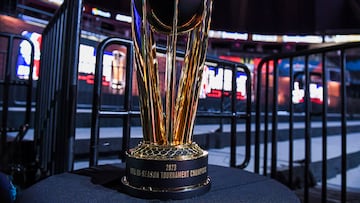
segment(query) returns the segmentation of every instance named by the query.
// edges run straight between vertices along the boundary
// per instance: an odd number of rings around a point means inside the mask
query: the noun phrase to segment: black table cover
[[[119,164],[115,165],[104,165],[96,167],[78,170],[72,173],[65,173],[49,177],[41,181],[18,194],[17,202],[24,203],[28,202],[31,203],[54,203],[58,202],[67,203],[88,203],[135,202],[156,202],[161,200],[154,200],[135,198],[121,192],[120,181],[125,172],[125,164]],[[209,175],[211,179],[211,187],[210,191],[203,195],[183,200],[170,200],[176,202],[224,202],[275,203],[285,203],[300,202],[297,196],[285,186],[278,182],[267,177],[245,171],[240,169],[209,165]]]

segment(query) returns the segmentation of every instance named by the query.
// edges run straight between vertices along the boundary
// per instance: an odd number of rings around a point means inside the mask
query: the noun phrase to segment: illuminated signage
[[[92,8],[92,12],[90,12],[94,15],[100,16],[103,17],[109,18],[111,17],[111,13],[109,12],[103,11],[97,8]]]
[[[31,47],[30,43],[26,40],[22,40],[19,45],[19,49],[17,63],[17,68],[16,72],[19,79],[28,79],[29,77],[30,70],[31,56]],[[23,31],[22,35],[30,39],[31,41],[34,45],[34,55],[33,76],[33,80],[37,80],[39,76],[40,62],[40,49],[42,37],[39,33],[33,32]]]
[[[216,98],[220,98],[223,96],[230,96],[232,88],[232,72],[230,69],[218,68],[220,67],[205,66],[203,74],[203,78],[201,86],[200,94],[200,98],[205,98],[209,97]],[[246,84],[247,76],[242,72],[237,72],[236,82],[237,84],[237,99],[242,100],[246,99]]]
[[[321,85],[313,83],[311,83],[310,85],[309,83],[310,101],[314,103],[322,104],[323,100],[323,88]],[[304,103],[304,96],[305,94],[304,89],[300,88],[299,86],[299,82],[294,82],[294,88],[292,92],[292,100],[294,104]]]
[[[80,44],[79,51],[79,63],[78,70],[80,74],[79,75],[79,80],[84,80],[88,84],[93,84],[93,76],[95,71],[96,59],[96,51],[94,47],[88,45]],[[111,53],[105,52],[103,56],[103,85],[105,86],[109,86],[109,82],[111,79],[111,71],[112,61],[113,57]]]

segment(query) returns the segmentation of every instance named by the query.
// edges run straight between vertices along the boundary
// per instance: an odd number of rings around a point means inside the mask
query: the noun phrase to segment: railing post
[[[312,152],[312,119],[315,114],[315,105],[318,100],[311,99],[320,99],[322,102],[322,142],[321,146],[322,150],[322,172],[321,177],[322,181],[321,196],[322,202],[327,202],[328,159],[328,137],[327,123],[329,106],[328,102],[332,102],[328,88],[336,86],[336,92],[332,92],[341,94],[337,101],[333,103],[340,102],[340,106],[336,106],[336,110],[339,111],[341,126],[341,192],[341,198],[341,202],[346,202],[347,198],[347,172],[348,166],[347,161],[347,120],[348,112],[347,79],[346,57],[345,50],[350,50],[359,49],[360,42],[352,42],[337,45],[288,53],[274,55],[263,58],[258,65],[256,87],[256,118],[255,141],[255,165],[254,172],[259,173],[260,145],[260,135],[262,132],[262,125],[265,125],[265,133],[264,140],[266,140],[266,126],[268,125],[266,109],[267,103],[266,98],[262,94],[262,66],[265,64],[275,60],[285,60],[290,59],[289,72],[290,81],[289,90],[289,121],[289,166],[288,183],[289,187],[294,187],[294,173],[293,166],[294,146],[293,139],[296,139],[293,125],[294,119],[294,112],[293,91],[296,74],[293,59],[299,57],[303,57],[304,67],[296,66],[301,69],[300,74],[304,73],[304,88],[298,89],[299,102],[305,105],[303,121],[305,126],[303,139],[304,143],[304,160],[299,160],[304,169],[303,174],[304,187],[303,198],[303,202],[309,202],[311,194],[309,190],[313,186],[311,170],[312,168],[312,156],[315,152]],[[328,53],[339,53],[339,68],[335,70],[340,71],[340,81],[334,81],[330,76],[329,66],[333,63],[327,61],[326,57]],[[322,74],[322,99],[317,97],[313,97],[310,91],[310,85],[313,85],[312,76],[314,72],[321,76]],[[273,135],[276,134],[277,117],[276,116],[278,106],[276,105],[277,89],[276,81],[274,81],[273,86],[274,87],[272,116]],[[272,152],[272,177],[275,178],[277,153],[276,155],[276,137],[272,136],[273,147]],[[314,65],[309,62],[309,57],[321,54],[320,65]],[[274,80],[279,80],[276,76],[277,69],[274,65]],[[264,149],[264,159],[267,159],[267,153]],[[261,109],[265,104],[265,114]],[[266,160],[264,160],[264,170],[266,170]],[[265,85],[265,91],[271,88]],[[264,114],[264,121],[261,119]]]
[[[342,48],[341,51],[340,57],[341,79],[341,130],[341,202],[346,202],[347,196],[346,198],[347,188],[347,136],[347,117],[346,119],[347,113],[347,104],[346,83],[347,83],[346,76],[346,72],[345,74],[346,68],[346,57],[345,52]]]
[[[61,173],[67,171],[73,170],[76,117],[77,101],[78,69],[79,55],[80,25],[82,10],[82,0],[66,0],[58,10],[43,32],[43,40],[41,65],[39,83],[39,93],[36,105],[39,112],[35,113],[38,124],[35,129],[35,138],[41,141],[41,153],[40,157],[42,166],[44,171],[53,174]]]

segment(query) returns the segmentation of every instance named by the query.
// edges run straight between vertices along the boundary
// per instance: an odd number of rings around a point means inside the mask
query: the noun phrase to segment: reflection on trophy
[[[126,174],[122,179],[125,190],[131,195],[143,198],[170,199],[182,199],[202,194],[208,191],[210,187],[210,180],[208,176],[208,153],[200,148],[197,144],[192,141],[192,136],[204,66],[212,5],[212,0],[132,0],[132,37],[134,42],[137,80],[139,91],[142,128],[143,126],[143,140],[139,145],[128,152],[126,163]],[[167,39],[166,54],[166,72],[165,81],[166,85],[165,104],[161,98],[159,80],[158,63],[156,56],[156,45],[154,34],[164,35]],[[181,35],[186,36],[187,43],[185,53],[184,62],[179,78],[176,74],[176,52],[177,38]]]
[[[125,52],[121,50],[114,50],[112,54],[113,54],[112,66],[111,77],[111,87],[114,89],[119,89],[119,90],[124,88],[125,84],[124,80],[125,76],[125,72],[126,56],[126,49]]]

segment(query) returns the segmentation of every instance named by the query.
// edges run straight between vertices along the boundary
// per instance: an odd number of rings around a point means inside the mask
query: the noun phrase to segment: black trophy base
[[[211,184],[208,175],[208,153],[200,148],[197,144],[193,143],[193,144],[174,146],[163,146],[147,144],[141,144],[129,152],[126,161],[126,174],[122,179],[123,191],[132,196],[147,199],[158,199],[162,200],[175,199],[173,200],[185,199],[201,195],[209,191]]]
[[[129,183],[126,179],[126,177],[122,177],[123,190],[124,192],[132,196],[144,199],[148,199],[173,200],[179,200],[191,198],[193,197],[202,195],[206,193],[210,190],[211,184],[209,177],[208,179],[203,185],[195,186],[192,189],[191,187],[179,189],[175,188],[173,190],[169,189],[165,189],[157,191],[158,190],[153,190],[148,188],[140,187],[140,188],[132,186]]]

